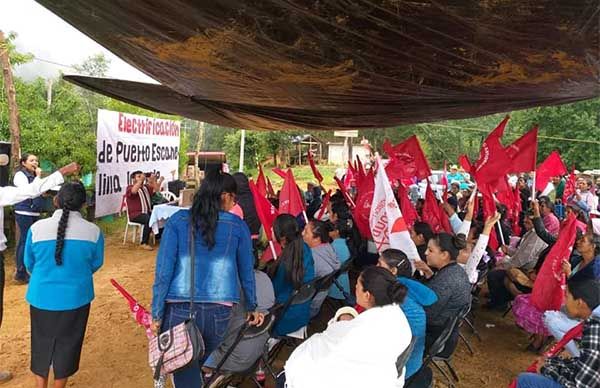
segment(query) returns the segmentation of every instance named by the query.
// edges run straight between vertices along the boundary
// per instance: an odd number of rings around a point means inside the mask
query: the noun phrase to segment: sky
[[[3,9],[0,13],[0,29],[6,34],[10,32],[17,32],[16,46],[18,51],[33,54],[37,59],[27,64],[15,68],[15,74],[29,80],[37,77],[50,78],[57,77],[60,71],[66,74],[76,74],[74,69],[45,62],[43,60],[69,66],[82,63],[86,58],[102,52],[110,61],[109,77],[144,82],[153,82],[152,79],[120,59],[109,51],[33,0],[1,0]]]

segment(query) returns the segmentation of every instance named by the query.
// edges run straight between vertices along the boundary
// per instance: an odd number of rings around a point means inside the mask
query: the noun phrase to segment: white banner
[[[173,179],[170,172],[174,170],[177,178],[180,138],[180,121],[175,121],[104,110],[98,110],[97,145],[96,202],[95,216],[99,217],[119,212],[124,194],[130,182],[129,176],[133,172],[138,170],[146,173],[154,173],[158,176],[164,176],[166,181]]]
[[[415,260],[420,260],[417,249],[411,237],[393,192],[383,164],[380,158],[378,158],[378,166],[375,178],[375,188],[370,213],[370,227],[372,234],[373,240],[377,247],[378,253],[390,248],[402,250],[407,256],[412,263]]]

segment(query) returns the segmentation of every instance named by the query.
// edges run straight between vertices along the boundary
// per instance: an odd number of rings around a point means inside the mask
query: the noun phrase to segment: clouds
[[[103,53],[110,61],[109,77],[146,82],[154,82],[152,79],[120,59],[91,39],[48,10],[32,0],[2,0],[3,9],[0,13],[0,28],[6,33],[13,31],[17,33],[16,46],[19,51],[31,53],[38,58],[66,66],[62,66],[38,60],[15,68],[15,73],[23,78],[30,79],[40,76],[45,78],[58,76],[60,70],[66,74],[72,74],[76,71],[69,66],[83,62],[88,57],[98,53]]]

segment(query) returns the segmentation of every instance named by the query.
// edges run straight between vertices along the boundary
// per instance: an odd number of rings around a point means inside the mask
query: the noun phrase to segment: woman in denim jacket
[[[235,203],[237,186],[231,175],[216,171],[207,176],[196,194],[191,210],[182,210],[170,217],[165,227],[157,257],[152,307],[153,324],[155,331],[159,328],[164,331],[185,321],[189,317],[190,279],[191,263],[189,245],[190,224],[193,229],[195,245],[195,258],[194,310],[196,323],[202,334],[206,346],[205,356],[194,364],[174,374],[175,387],[202,387],[201,367],[207,356],[219,346],[225,335],[233,305],[240,302],[240,292],[244,293],[245,307],[251,324],[260,324],[263,318],[262,314],[256,312],[256,296],[252,248],[250,233],[246,224],[237,216],[228,212]]]

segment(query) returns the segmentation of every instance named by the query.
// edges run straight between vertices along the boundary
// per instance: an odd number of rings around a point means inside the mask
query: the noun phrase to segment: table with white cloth
[[[159,205],[155,205],[150,216],[149,224],[152,229],[153,233],[156,234],[159,232],[159,228],[163,227],[167,219],[180,210],[189,209],[190,208],[167,204],[161,204]]]

